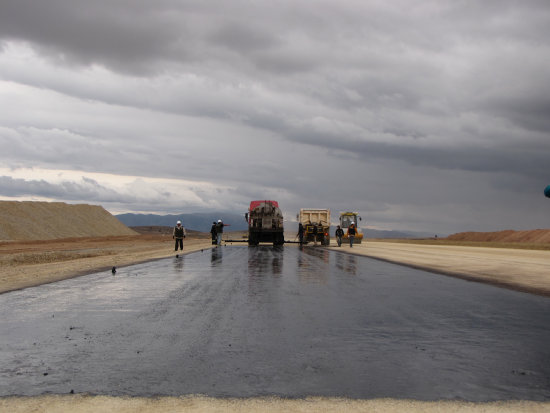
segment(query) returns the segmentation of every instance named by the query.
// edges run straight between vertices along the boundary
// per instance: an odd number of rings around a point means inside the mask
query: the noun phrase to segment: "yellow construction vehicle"
[[[361,216],[359,216],[357,212],[340,212],[339,223],[344,232],[343,241],[349,242],[347,234],[347,230],[352,222],[355,224],[356,230],[356,234],[354,239],[354,243],[361,243],[363,239],[363,233],[360,229],[358,224],[358,220],[362,220]]]

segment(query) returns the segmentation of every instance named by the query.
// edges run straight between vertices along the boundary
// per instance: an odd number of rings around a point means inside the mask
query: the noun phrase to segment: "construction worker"
[[[216,245],[217,243],[217,225],[215,221],[213,221],[213,222],[210,233],[211,233],[212,245]]]
[[[350,248],[353,247],[353,243],[355,236],[357,232],[354,222],[351,222],[348,228],[347,234],[349,238]]]
[[[181,221],[177,221],[177,223],[173,231],[173,239],[175,239],[175,251],[178,251],[178,247],[180,247],[182,251],[183,249],[183,240],[186,236],[186,232],[184,227],[182,225]]]
[[[221,219],[219,219],[216,226],[217,242],[218,245],[221,245],[222,236],[223,234],[223,230],[224,226],[228,226],[230,224],[224,224]]]
[[[339,247],[341,247],[342,241],[342,237],[344,236],[344,232],[340,226],[341,225],[338,225],[336,231],[335,230],[335,235],[337,239],[337,243]]]
[[[298,232],[297,237],[299,238],[299,242],[301,246],[303,244],[304,234],[304,228],[302,223],[300,222],[298,226]]]

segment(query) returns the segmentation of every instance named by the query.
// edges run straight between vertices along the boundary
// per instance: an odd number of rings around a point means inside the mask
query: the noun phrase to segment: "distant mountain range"
[[[239,214],[220,212],[214,212],[212,213],[193,213],[174,215],[136,214],[131,213],[115,215],[116,218],[128,227],[149,226],[164,226],[173,227],[179,219],[185,228],[202,232],[209,232],[213,222],[222,219],[224,223],[230,225],[225,231],[241,231],[249,229],[243,215]],[[401,239],[406,238],[425,238],[434,237],[434,235],[425,233],[405,231],[363,229],[364,233],[367,238]],[[297,222],[284,222],[285,228],[287,232],[297,231]],[[331,235],[332,237],[336,227],[331,227]]]
[[[209,232],[213,222],[221,218],[224,223],[229,225],[227,231],[247,230],[248,227],[243,214],[212,212],[214,213],[194,213],[174,215],[138,214],[130,213],[115,215],[116,218],[128,227],[139,226],[175,226],[178,220],[182,221],[182,225],[187,229],[195,230],[203,232]]]
[[[404,231],[386,230],[382,230],[368,229],[368,228],[363,230],[364,235],[368,238],[393,239],[406,239],[421,238],[419,239],[428,238],[432,238],[436,235],[427,233],[415,232]],[[445,237],[444,234],[441,238]]]

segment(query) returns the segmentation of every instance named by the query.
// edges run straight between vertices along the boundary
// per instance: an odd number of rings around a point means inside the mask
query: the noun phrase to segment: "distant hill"
[[[139,214],[135,214],[131,213],[115,215],[116,218],[125,225],[129,227],[154,226],[168,226],[173,227],[179,219],[181,220],[184,228],[209,233],[213,222],[222,219],[225,224],[229,224],[228,231],[232,231],[247,230],[248,227],[243,214],[239,214],[219,212],[212,213],[191,213],[175,215]]]
[[[538,229],[534,230],[523,230],[521,231],[507,230],[495,232],[463,232],[450,235],[445,239],[456,241],[496,242],[509,242],[532,243],[550,243],[550,229]]]
[[[101,206],[84,204],[72,205],[60,202],[0,201],[0,240],[44,240],[64,238],[83,237],[117,236],[122,235],[137,235],[137,233],[123,224]]]
[[[367,238],[382,239],[400,239],[423,238],[428,238],[435,237],[435,235],[426,233],[415,232],[392,230],[377,230],[368,228],[363,230],[364,234]]]
[[[174,227],[172,226],[134,226],[130,228],[140,234],[147,235],[157,235],[172,236]],[[210,238],[210,233],[201,232],[194,230],[186,228],[186,232],[187,236],[195,238]]]

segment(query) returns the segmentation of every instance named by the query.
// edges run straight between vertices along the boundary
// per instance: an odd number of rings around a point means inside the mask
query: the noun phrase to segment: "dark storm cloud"
[[[473,144],[462,144],[458,141],[448,146],[431,145],[426,147],[416,146],[413,141],[419,137],[413,136],[408,143],[395,144],[344,138],[333,135],[312,134],[306,132],[292,138],[296,141],[326,148],[355,154],[355,158],[367,162],[374,159],[383,159],[404,161],[416,165],[423,165],[438,169],[457,169],[466,171],[487,172],[510,172],[541,180],[548,176],[548,153],[550,153],[550,141],[541,139],[540,141],[503,143],[499,142],[499,137],[494,137],[493,143],[484,147]]]
[[[102,186],[92,179],[84,178],[79,183],[67,181],[56,184],[50,183],[44,180],[33,180],[17,179],[7,176],[0,176],[0,195],[10,197],[35,196],[59,199],[69,201],[117,202],[135,202],[137,198],[130,196],[124,196],[108,188]]]
[[[19,39],[33,44],[46,55],[62,64],[73,64],[85,65],[96,64],[110,66],[117,70],[141,73],[151,69],[151,63],[169,56],[184,43],[178,43],[180,36],[185,37],[185,26],[178,23],[177,18],[171,16],[169,2],[119,1],[72,1],[54,0],[45,2],[30,0],[6,0],[0,7],[0,36],[6,40]],[[186,55],[185,47],[178,50],[180,58]],[[158,3],[159,9],[153,5]]]
[[[261,30],[262,29],[254,26],[254,22],[248,22],[247,26],[242,25],[239,20],[234,22],[229,22],[214,30],[208,37],[211,40],[217,45],[226,47],[226,48],[243,54],[263,50],[275,46],[278,42],[275,36]]]
[[[541,132],[547,135],[550,133],[550,87],[546,84],[541,83],[539,88],[546,92],[544,96],[540,96],[540,91],[534,91],[533,95],[523,96],[516,96],[512,98],[508,98],[492,99],[484,104],[484,108],[489,112],[510,120],[511,122],[527,131]]]

